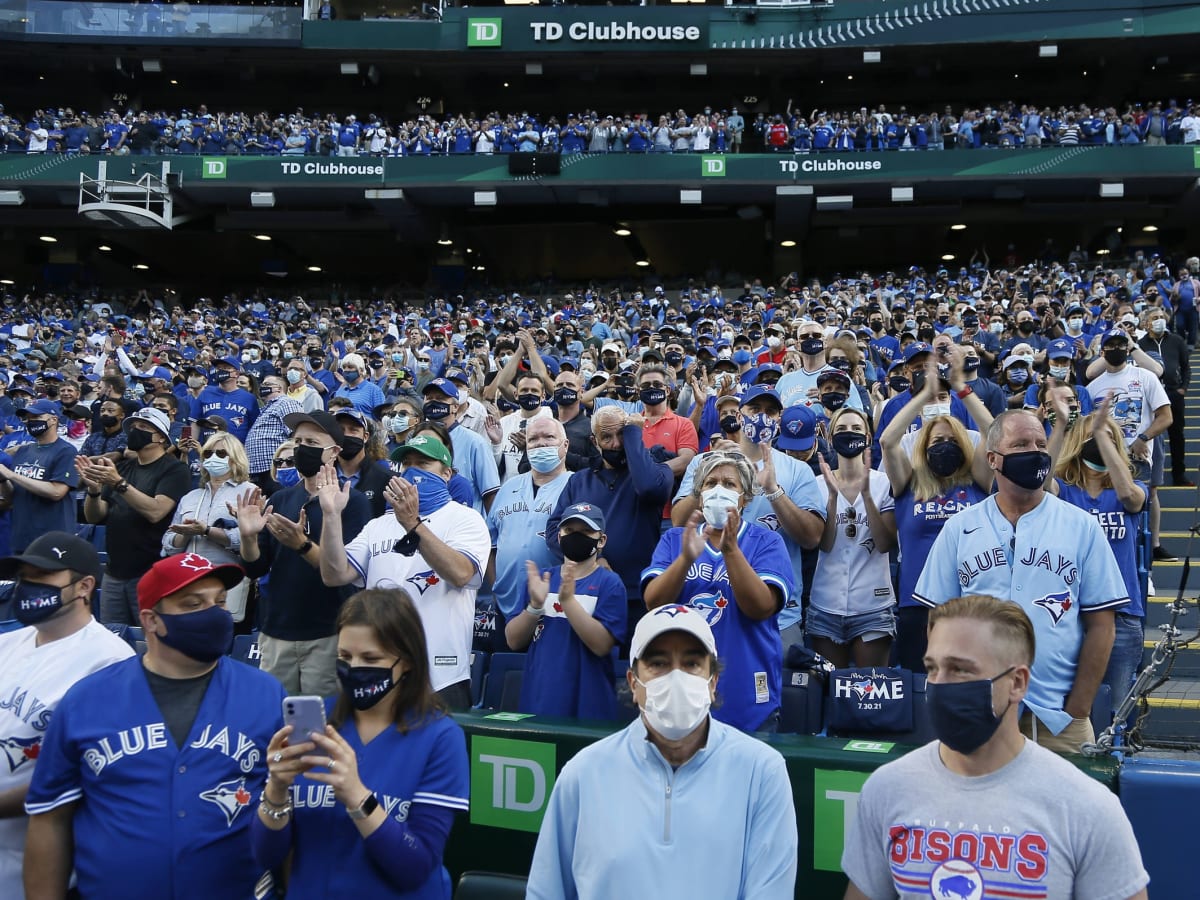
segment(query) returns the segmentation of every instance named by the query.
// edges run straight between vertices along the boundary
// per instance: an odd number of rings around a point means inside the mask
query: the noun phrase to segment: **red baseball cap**
[[[168,557],[155,563],[139,581],[137,591],[139,610],[151,609],[165,597],[175,593],[194,582],[207,577],[217,577],[228,590],[240,583],[246,574],[239,565],[230,564],[216,565],[206,558],[194,553],[185,553]]]

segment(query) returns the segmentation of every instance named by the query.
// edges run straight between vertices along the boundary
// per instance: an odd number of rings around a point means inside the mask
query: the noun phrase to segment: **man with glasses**
[[[299,403],[287,396],[285,380],[282,376],[272,374],[263,379],[259,388],[260,408],[256,421],[250,429],[245,442],[245,448],[249,462],[251,479],[257,486],[269,493],[275,487],[269,474],[274,451],[289,435],[289,430],[285,423],[285,417],[304,411]]]
[[[162,539],[179,501],[191,488],[191,476],[188,466],[167,453],[170,442],[170,420],[161,410],[146,407],[123,422],[128,448],[134,455],[115,464],[109,458],[78,456],[75,461],[79,476],[86,489],[84,515],[88,524],[106,524],[107,570],[102,582],[101,617],[105,624],[138,625],[137,582],[160,557]]]
[[[58,436],[58,407],[51,401],[43,399],[31,403],[17,412],[33,442],[19,446],[12,454],[12,466],[0,465],[0,501],[12,507],[12,550],[22,552],[39,535],[49,531],[75,531],[75,504],[70,492],[79,484],[75,468],[76,450],[69,443]]]
[[[310,413],[323,409],[324,405],[319,388],[314,385],[324,386],[309,373],[302,358],[293,358],[288,361],[284,370],[284,375],[287,385],[287,397],[298,404],[303,412]]]
[[[323,411],[291,414],[284,419],[295,445],[291,453],[300,482],[273,493],[268,504],[260,489],[248,492],[237,500],[237,517],[241,540],[240,552],[248,577],[257,578],[270,574],[269,583],[259,599],[261,668],[278,678],[291,694],[332,695],[339,690],[336,674],[336,622],[341,603],[354,591],[323,585],[319,577],[320,544],[324,530],[324,516],[317,498],[317,479],[324,467],[333,464],[344,440],[344,432],[333,415]],[[339,518],[344,534],[357,534],[371,517],[370,503],[364,495],[352,489]]]

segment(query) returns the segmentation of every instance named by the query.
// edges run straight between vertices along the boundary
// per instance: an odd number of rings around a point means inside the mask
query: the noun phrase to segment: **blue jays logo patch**
[[[758,517],[757,522],[764,527],[772,531],[779,532],[780,526],[778,517],[774,512],[766,515]]]
[[[199,794],[199,798],[213,803],[221,809],[227,820],[227,826],[231,826],[242,810],[249,806],[252,798],[250,793],[245,786],[245,777],[240,779],[223,782],[211,789]]]
[[[673,618],[678,615],[690,611],[690,607],[678,604],[661,607],[654,611],[653,615],[665,615]]]
[[[704,616],[710,627],[716,625],[721,619],[730,602],[720,591],[694,595],[688,602],[692,609]]]
[[[18,738],[14,737],[0,739],[0,752],[4,753],[9,766],[10,772],[15,772],[26,764],[35,762],[39,754],[42,740],[40,736],[28,738]]]
[[[1069,590],[1050,594],[1033,601],[1034,605],[1043,608],[1050,616],[1054,625],[1057,625],[1071,608],[1072,604]]]
[[[419,595],[423,595],[426,591],[440,584],[440,577],[431,569],[416,574],[406,579],[408,583],[412,584],[418,591]]]

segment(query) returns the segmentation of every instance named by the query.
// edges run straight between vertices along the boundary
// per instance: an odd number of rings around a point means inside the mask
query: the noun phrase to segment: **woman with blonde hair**
[[[234,436],[226,432],[216,432],[200,448],[201,463],[200,486],[184,495],[177,506],[173,520],[164,535],[162,544],[164,557],[187,551],[202,556],[215,564],[240,564],[240,534],[236,520],[229,513],[229,505],[236,506],[238,496],[255,486],[249,481],[249,462],[242,443]],[[242,621],[245,615],[249,581],[244,578],[241,583],[227,592],[226,607],[236,623]]]
[[[1120,703],[1135,678],[1143,653],[1146,600],[1138,573],[1137,548],[1141,530],[1141,516],[1147,505],[1149,493],[1147,486],[1133,478],[1133,469],[1120,427],[1110,415],[1110,398],[1106,397],[1098,404],[1095,412],[1067,426],[1056,468],[1056,477],[1047,488],[1061,499],[1078,507],[1096,517],[1108,539],[1130,598],[1130,604],[1116,612],[1114,641],[1104,679],[1111,689],[1114,709]],[[1069,421],[1065,411],[1065,396],[1071,388],[1063,387],[1049,397],[1056,410],[1056,420]]]
[[[912,593],[931,546],[950,517],[962,509],[986,499],[994,479],[986,459],[985,442],[979,439],[994,419],[984,403],[965,385],[962,353],[951,351],[948,387],[940,378],[933,360],[927,362],[924,385],[896,415],[879,437],[885,472],[895,499],[895,514],[900,551],[898,617],[896,641],[897,661],[903,668],[923,673],[928,609],[912,599]],[[979,431],[970,433],[959,420],[948,414],[950,389],[960,396]],[[921,424],[915,432],[911,430],[919,417]]]

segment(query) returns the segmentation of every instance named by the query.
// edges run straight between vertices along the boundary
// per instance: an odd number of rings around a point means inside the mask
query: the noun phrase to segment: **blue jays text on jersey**
[[[340,805],[331,786],[307,783],[301,784],[294,784],[291,789],[293,806],[297,809],[308,808],[334,808]],[[406,822],[412,800],[394,797],[384,793],[376,792],[375,796],[387,815],[399,822]]]
[[[11,710],[14,716],[39,731],[45,732],[53,711],[46,704],[34,697],[30,697],[26,689],[17,686],[9,697],[0,699],[0,710]]]
[[[1024,557],[1017,561],[1020,565],[1042,569],[1062,578],[1063,585],[1072,586],[1078,581],[1078,569],[1074,560],[1059,554],[1041,550],[1035,546],[1029,546]],[[958,569],[959,582],[965,587],[982,573],[994,568],[1002,568],[1009,564],[1007,552],[1003,547],[996,546],[980,553],[973,554],[970,559],[962,561]]]
[[[99,775],[105,767],[127,757],[135,756],[144,752],[167,748],[174,750],[163,723],[159,722],[122,730],[115,734],[96,739],[95,746],[83,750],[82,759],[94,773]],[[253,739],[238,731],[231,733],[227,726],[215,732],[213,724],[207,724],[197,739],[185,746],[199,750],[215,750],[235,760],[242,772],[251,772],[262,757],[262,752]]]
[[[516,513],[527,513],[531,512],[529,504],[524,500],[516,500],[499,508],[493,507],[489,514],[496,519],[498,523],[502,523],[505,518]],[[535,499],[532,511],[533,513],[548,516],[554,511],[557,494],[551,500]]]

